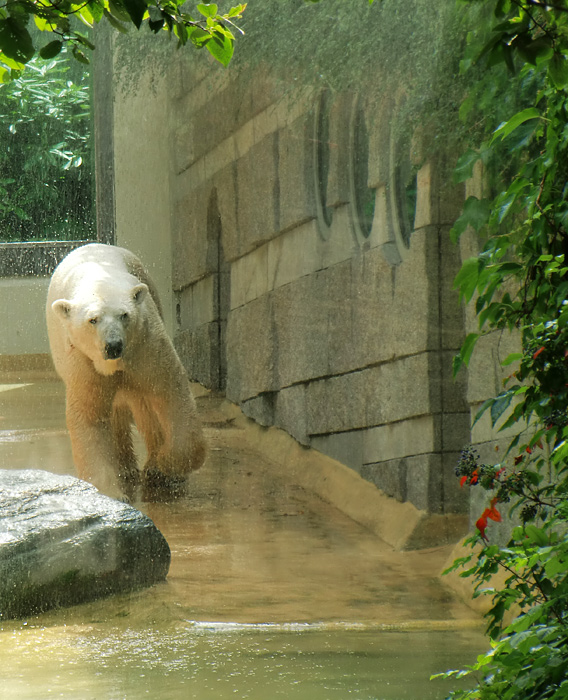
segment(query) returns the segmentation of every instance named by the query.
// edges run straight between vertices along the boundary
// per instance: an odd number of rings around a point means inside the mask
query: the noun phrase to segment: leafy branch
[[[489,132],[478,149],[471,148],[459,159],[455,180],[465,181],[479,162],[497,194],[491,199],[469,197],[451,235],[456,242],[467,230],[478,237],[480,253],[465,261],[454,283],[462,299],[475,304],[479,330],[470,333],[454,363],[455,372],[468,365],[480,337],[506,328],[519,336],[520,351],[509,355],[501,364],[512,369],[499,395],[486,400],[477,413],[476,422],[488,413],[492,429],[514,431],[501,463],[484,465],[473,448],[465,448],[456,469],[462,485],[489,491],[490,504],[476,521],[476,532],[465,544],[477,547],[477,553],[456,561],[451,571],[469,565],[460,575],[473,578],[475,595],[490,594],[493,599],[488,616],[488,632],[494,647],[468,670],[485,674],[472,691],[455,691],[451,697],[510,700],[568,697],[568,618],[565,611],[568,598],[568,195],[568,7],[531,0],[493,0],[485,3],[497,21],[475,51],[470,43],[471,66],[507,67],[513,89],[527,101]],[[509,534],[505,547],[491,541],[490,521],[500,522]],[[486,71],[476,94],[492,93],[492,71]],[[492,577],[500,570],[508,575],[503,586],[491,586]],[[504,521],[502,513],[505,506],[518,523]],[[519,613],[510,624],[504,623],[507,611]]]
[[[189,43],[198,49],[204,48],[217,60],[225,66],[229,64],[234,53],[235,34],[243,34],[236,23],[246,9],[246,3],[236,5],[227,12],[221,14],[217,4],[198,3],[192,15],[186,11],[183,0],[89,0],[77,2],[73,0],[7,0],[0,8],[0,82],[7,82],[20,76],[29,61],[38,54],[45,59],[56,57],[65,45],[70,46],[74,57],[82,63],[89,63],[88,51],[94,50],[95,46],[89,38],[79,31],[71,20],[75,18],[89,29],[104,21],[119,32],[125,33],[132,24],[139,30],[144,23],[152,33],[165,31],[176,37],[179,47]],[[50,35],[50,41],[40,46],[42,42],[32,37],[29,27],[32,21],[40,32]]]

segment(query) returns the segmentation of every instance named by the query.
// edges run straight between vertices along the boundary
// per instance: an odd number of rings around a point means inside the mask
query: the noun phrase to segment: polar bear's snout
[[[105,316],[102,312],[99,316],[100,320],[95,327],[98,333],[101,353],[104,360],[116,360],[122,358],[125,352],[127,343],[126,323],[124,318],[127,314],[122,314],[117,317],[114,313]]]
[[[107,341],[104,348],[105,359],[109,359],[112,360],[120,358],[122,356],[124,348],[124,342],[120,339]]]

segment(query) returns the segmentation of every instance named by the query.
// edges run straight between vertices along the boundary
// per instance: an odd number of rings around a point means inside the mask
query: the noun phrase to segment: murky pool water
[[[0,626],[0,700],[137,700],[142,697],[157,700],[289,699],[294,700],[442,700],[453,686],[443,681],[428,681],[431,674],[465,665],[486,649],[481,620],[446,588],[440,576],[452,547],[412,552],[398,552],[330,505],[286,478],[265,456],[242,438],[246,428],[230,422],[219,409],[219,400],[206,395],[197,400],[206,425],[212,454],[204,468],[192,476],[189,496],[172,503],[136,504],[153,519],[171,545],[172,563],[167,581],[152,588],[21,621],[4,621]],[[63,386],[58,382],[0,385],[0,468],[41,468],[60,473],[74,473],[65,421]]]
[[[429,674],[471,661],[479,648],[479,639],[459,632],[366,630],[312,626],[194,624],[186,623],[171,629],[142,629],[108,626],[37,628],[20,627],[0,633],[0,679],[3,700],[42,700],[46,698],[63,698],[67,700],[134,700],[147,697],[159,700],[222,700],[229,698],[264,700],[280,697],[295,700],[345,700],[352,698],[371,700],[434,699],[446,697],[450,687],[446,681],[428,681]]]

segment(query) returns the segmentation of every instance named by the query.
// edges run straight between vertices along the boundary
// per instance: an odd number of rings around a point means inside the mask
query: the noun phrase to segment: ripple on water
[[[0,678],[3,700],[41,700],[48,697],[58,697],[67,700],[117,700],[150,697],[155,700],[247,698],[258,700],[280,697],[296,700],[344,700],[348,697],[369,700],[442,699],[450,688],[444,681],[429,682],[429,676],[433,673],[470,663],[483,648],[483,639],[477,630],[466,629],[448,630],[386,629],[349,624],[250,624],[187,622],[171,626],[167,629],[72,625],[48,628],[30,627],[0,633]]]

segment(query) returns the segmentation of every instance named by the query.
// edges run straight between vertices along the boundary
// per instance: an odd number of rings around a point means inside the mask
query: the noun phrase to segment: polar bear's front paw
[[[136,500],[136,495],[137,489],[140,485],[140,472],[136,466],[126,468],[122,466],[119,472],[119,481],[121,489],[123,493],[122,497],[119,499],[127,503],[131,503]]]
[[[185,478],[177,476],[173,476],[167,475],[154,466],[149,465],[144,469],[143,480],[143,492],[142,497],[144,501],[163,501],[176,499],[182,497],[186,494],[186,487],[187,483]]]

